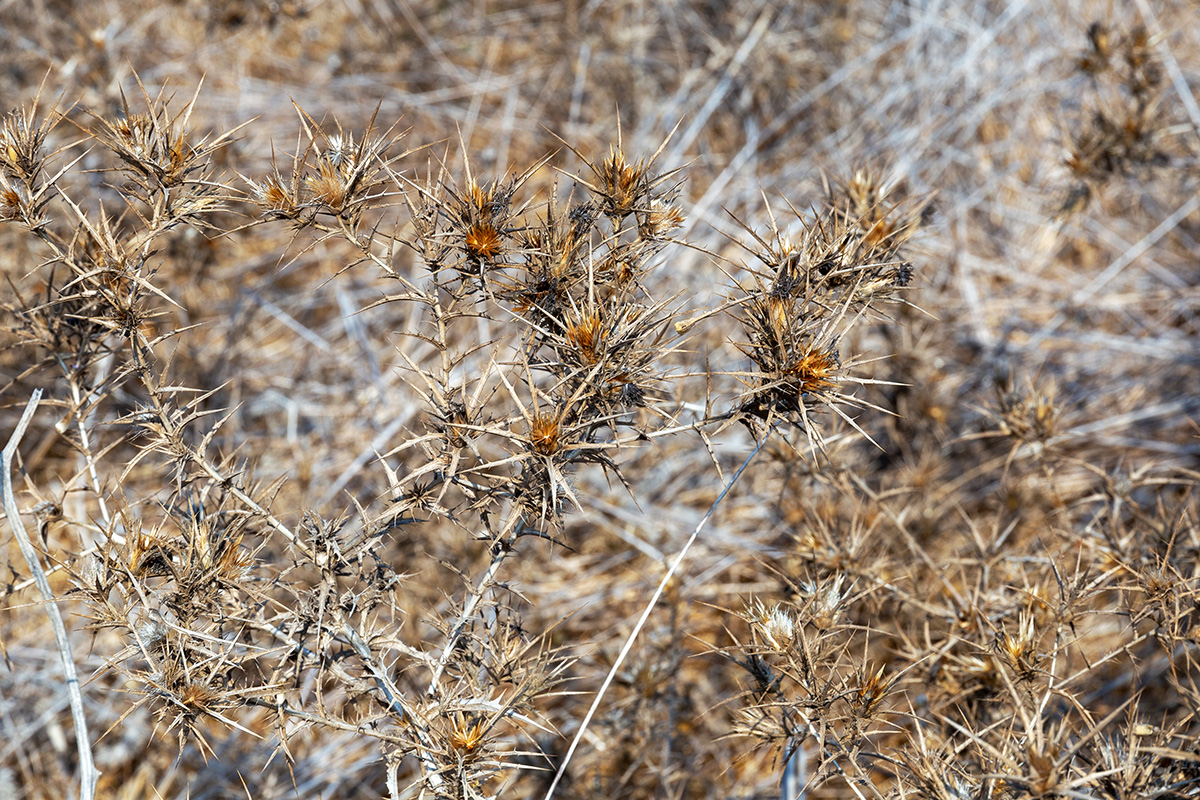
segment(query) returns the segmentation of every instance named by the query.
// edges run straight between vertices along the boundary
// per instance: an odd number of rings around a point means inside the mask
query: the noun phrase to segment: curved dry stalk
[[[670,580],[681,564],[703,528],[730,491],[764,446],[776,428],[778,423],[765,432],[761,440],[734,474],[697,525],[663,577],[639,618],[605,678],[557,770],[553,780],[543,799],[550,800],[563,776],[570,761],[607,691]]]
[[[71,647],[61,615],[39,557],[21,521],[12,486],[11,473],[13,460],[22,437],[42,397],[42,389],[35,389],[19,422],[0,456],[0,485],[5,513],[23,556],[32,572],[43,600],[63,666],[76,736],[77,749],[80,762],[81,800],[93,800],[100,773],[94,763],[78,677],[76,673]]]

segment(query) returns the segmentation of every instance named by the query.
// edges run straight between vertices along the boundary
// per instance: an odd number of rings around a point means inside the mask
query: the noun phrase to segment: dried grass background
[[[537,166],[519,191],[522,200],[564,191],[618,140],[633,159],[665,146],[656,166],[681,170],[682,245],[663,248],[646,289],[694,311],[721,303],[752,238],[820,205],[830,185],[867,166],[892,176],[907,197],[932,199],[908,251],[915,273],[902,303],[852,329],[841,349],[865,357],[858,396],[881,408],[846,409],[875,445],[834,413],[819,414],[824,454],[801,433],[775,434],[706,528],[622,669],[558,792],[565,797],[775,797],[790,748],[806,749],[812,797],[1195,796],[1200,781],[1196,674],[1198,409],[1200,5],[1191,0],[1116,2],[561,2],[46,2],[0,6],[0,94],[6,107],[65,111],[49,140],[81,159],[60,186],[81,208],[119,213],[104,152],[87,134],[163,90],[178,111],[200,87],[188,127],[204,135],[240,128],[212,158],[218,179],[243,193],[296,150],[306,119],[328,130],[405,129],[398,168],[419,181],[430,163],[491,178]],[[154,283],[173,299],[149,325],[155,333],[194,326],[160,348],[174,383],[213,392],[207,406],[232,410],[212,446],[276,488],[270,508],[293,527],[309,512],[327,520],[379,501],[389,480],[378,459],[429,416],[407,361],[429,355],[412,305],[376,302],[395,287],[340,240],[250,225],[250,202],[216,215],[213,229],[178,226],[156,242]],[[47,390],[13,479],[23,511],[55,495],[66,523],[48,526],[43,550],[72,633],[99,768],[101,798],[387,797],[380,743],[353,730],[299,726],[281,752],[271,711],[234,704],[222,711],[262,738],[204,718],[184,743],[136,695],[136,681],[112,668],[126,642],[112,629],[90,633],[67,574],[84,569],[80,552],[103,528],[85,457],[72,444],[69,385],[17,331],[14,308],[43,289],[52,265],[36,240],[12,222],[0,228],[6,331],[0,334],[0,439],[5,439],[35,387]],[[533,638],[572,657],[557,693],[538,702],[538,727],[494,732],[511,768],[469,787],[481,796],[542,796],[590,700],[670,560],[754,444],[748,425],[654,439],[623,457],[633,496],[597,464],[578,471],[559,544],[527,538],[503,569],[507,608]],[[0,619],[0,798],[77,797],[79,776],[58,656],[6,522],[4,612]],[[437,647],[465,596],[489,560],[488,547],[452,524],[396,526],[377,551],[405,580],[394,613],[405,641]],[[120,472],[138,446],[113,421],[140,408],[138,392],[119,388],[95,413],[96,449],[113,444],[99,494],[153,518],[167,501],[171,481],[151,459]],[[733,316],[706,317],[670,360],[676,373],[749,369]],[[739,384],[722,374],[671,381],[661,391],[683,423],[732,401]],[[370,719],[373,700],[330,691],[329,714]],[[1152,87],[1131,87],[1134,49],[1153,65]],[[481,341],[503,338],[512,319],[479,319]],[[412,757],[399,766],[412,797],[422,788]],[[396,262],[417,281],[424,269],[408,250]],[[1109,45],[1115,55],[1107,73],[1093,59]],[[256,555],[284,559],[277,542]]]

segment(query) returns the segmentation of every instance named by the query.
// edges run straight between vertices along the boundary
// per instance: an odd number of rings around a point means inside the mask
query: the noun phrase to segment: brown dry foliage
[[[845,3],[609,4],[227,3],[36,4],[0,12],[5,116],[0,135],[0,431],[7,432],[37,388],[46,398],[20,446],[15,492],[72,632],[103,797],[543,797],[597,690],[672,558],[749,454],[755,453],[649,618],[556,789],[565,798],[781,796],[796,779],[812,797],[1192,797],[1200,786],[1198,702],[1197,358],[1197,31],[1189,2],[1125,6]],[[78,764],[45,616],[5,522],[0,796],[56,798],[78,793]]]

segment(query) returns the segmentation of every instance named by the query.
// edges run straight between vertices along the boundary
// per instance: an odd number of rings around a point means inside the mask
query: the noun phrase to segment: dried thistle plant
[[[28,37],[53,60],[70,41],[71,107],[35,99],[0,122],[0,383],[7,408],[46,393],[27,435],[10,440],[13,517],[29,519],[33,559],[9,564],[0,705],[16,733],[0,758],[0,784],[37,798],[68,795],[90,746],[102,773],[95,796],[212,796],[648,797],[815,796],[974,798],[1188,796],[1196,789],[1197,534],[1191,384],[1194,121],[1184,92],[1195,63],[1180,9],[1120,10],[1070,40],[1044,6],[997,18],[987,4],[907,16],[871,2],[827,14],[799,5],[674,7],[622,17],[629,5],[520,9],[362,6],[371,21],[329,48],[340,6],[253,11],[225,2],[201,13],[208,33],[271,38],[270,57],[210,71],[204,89],[175,98],[156,68],[123,78],[117,63],[126,34],[64,9],[69,27]],[[58,654],[85,669],[82,710],[103,734],[63,750],[32,584],[45,571],[52,601],[86,630]],[[1046,218],[1037,183],[1056,130],[1040,118],[1057,105],[1079,114],[1067,137],[1071,209],[1101,197],[1091,216]],[[243,126],[228,86],[259,87],[293,49],[306,52],[305,80],[347,92],[326,106],[307,92],[281,91]],[[392,73],[407,81],[403,122],[391,96],[358,108],[354,81]],[[1056,84],[1040,57],[1064,52],[1077,74]],[[534,65],[512,45],[532,30],[545,42]],[[679,128],[643,148],[645,131],[682,117]],[[914,76],[909,59],[939,54],[947,60]],[[267,145],[282,106],[290,134]],[[504,128],[488,127],[492,105],[512,113]],[[610,120],[615,97],[628,124]]]
[[[80,448],[98,500],[151,464],[168,476],[152,504],[104,506],[94,548],[72,571],[94,628],[125,643],[108,664],[126,676],[161,727],[215,758],[213,735],[222,726],[249,734],[253,709],[269,710],[283,752],[296,726],[359,731],[378,740],[391,765],[415,757],[418,782],[438,797],[467,797],[501,781],[524,755],[514,737],[533,734],[542,698],[553,694],[570,662],[566,655],[523,629],[503,576],[527,538],[570,544],[565,514],[582,506],[576,477],[592,464],[636,495],[621,463],[646,440],[737,419],[797,422],[819,441],[808,403],[871,405],[839,390],[847,375],[837,351],[845,329],[908,280],[910,267],[896,255],[916,223],[883,206],[888,194],[862,172],[792,248],[773,224],[770,242],[755,236],[764,268],[734,282],[747,297],[735,301],[751,340],[738,346],[758,369],[731,408],[681,426],[672,389],[672,360],[680,353],[679,297],[653,298],[646,285],[683,218],[680,171],[654,168],[670,138],[649,159],[628,156],[619,135],[604,160],[589,161],[572,194],[521,198],[543,161],[513,177],[485,180],[464,158],[462,182],[441,162],[423,182],[406,178],[394,128],[379,136],[373,117],[362,134],[318,123],[303,110],[291,167],[248,179],[240,199],[213,174],[213,157],[237,131],[201,137],[189,129],[198,96],[178,111],[139,84],[146,111],[133,111],[125,98],[116,117],[97,116],[88,136],[116,158],[114,193],[126,210],[86,209],[60,193],[75,222],[64,231],[44,225],[47,173],[38,151],[49,127],[30,112],[10,118],[7,179],[19,182],[12,218],[39,239],[64,279],[48,281],[45,301],[26,300],[12,308],[26,346],[48,348],[71,392]],[[290,240],[341,241],[395,287],[377,305],[408,307],[423,326],[409,335],[428,349],[404,358],[405,381],[425,402],[425,423],[390,442],[380,458],[388,489],[375,501],[337,518],[283,513],[274,501],[287,479],[258,482],[250,464],[219,446],[234,414],[212,402],[217,388],[176,383],[163,344],[185,332],[166,323],[177,304],[158,269],[155,244],[180,227],[214,231],[235,199],[256,212],[259,225],[285,224]],[[443,523],[483,546],[481,563],[458,571],[464,586],[428,624],[441,641],[410,640],[396,633],[408,577],[381,553],[389,530]],[[97,448],[88,420],[121,393],[134,393],[111,441]],[[874,712],[886,694],[880,672],[861,676],[854,713]],[[836,629],[840,578],[809,614],[820,631]],[[397,269],[402,246],[422,260],[425,281]],[[308,680],[323,686],[316,709],[298,689]],[[505,327],[503,334],[472,338],[480,320]],[[126,452],[127,465],[110,476],[105,455]],[[410,216],[387,219],[399,207]]]

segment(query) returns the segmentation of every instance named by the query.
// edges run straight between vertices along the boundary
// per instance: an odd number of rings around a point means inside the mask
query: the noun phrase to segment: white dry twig
[[[42,390],[34,390],[23,414],[0,457],[0,487],[5,513],[23,556],[29,566],[45,605],[56,644],[61,657],[75,730],[79,759],[81,784],[80,793],[81,800],[93,800],[100,772],[95,767],[87,729],[80,686],[73,659],[72,651],[63,621],[38,555],[21,521],[13,489],[11,476],[12,464],[20,441],[41,399]]]

